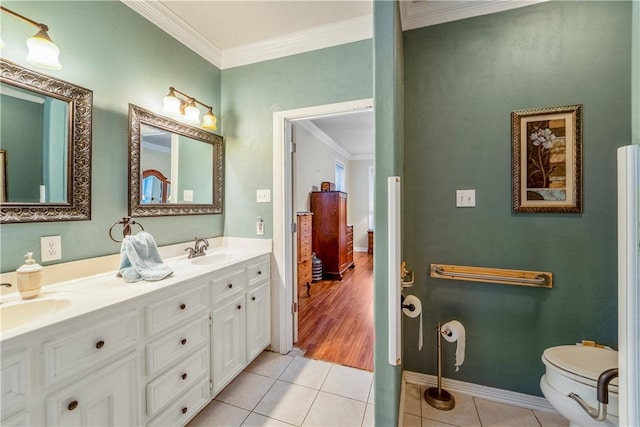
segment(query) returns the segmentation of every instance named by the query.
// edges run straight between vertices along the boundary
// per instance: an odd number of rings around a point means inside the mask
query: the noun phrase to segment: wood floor
[[[324,280],[312,284],[310,298],[303,294],[299,299],[299,331],[297,347],[304,351],[306,357],[373,371],[374,326],[373,321],[373,255],[357,252],[353,254],[356,267],[346,272],[342,281],[334,280]]]

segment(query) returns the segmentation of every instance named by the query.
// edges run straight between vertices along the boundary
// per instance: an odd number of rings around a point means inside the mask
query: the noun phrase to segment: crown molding
[[[196,31],[187,23],[176,15],[159,1],[131,0],[120,0],[126,5],[180,42],[206,60],[220,69],[222,64],[222,50],[217,46],[206,39],[203,35]]]
[[[374,158],[373,154],[362,154],[358,155],[352,155],[350,159],[352,161],[363,161],[374,160]]]
[[[515,1],[503,0],[477,1],[442,1],[436,2],[421,0],[416,0],[412,1],[400,1],[400,10],[403,30],[408,30],[484,15],[491,14],[544,2],[550,0],[519,0]]]
[[[342,147],[336,143],[333,139],[309,120],[303,120],[295,123],[300,126],[320,141],[339,154],[343,157],[348,160],[352,160],[353,156],[349,153]]]
[[[222,68],[226,69],[311,51],[334,46],[373,38],[373,14],[359,17],[335,23],[320,26],[251,44],[241,46],[224,50],[222,54]]]

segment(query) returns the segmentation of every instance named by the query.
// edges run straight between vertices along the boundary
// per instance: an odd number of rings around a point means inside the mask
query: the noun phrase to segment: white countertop
[[[186,281],[271,252],[271,240],[255,241],[258,239],[239,239],[219,238],[214,240],[206,256],[190,259],[185,254],[164,259],[165,263],[173,269],[173,275],[159,281],[143,281],[128,283],[117,277],[117,270],[73,279],[44,286],[39,296],[35,299],[26,301],[22,300],[17,292],[3,294],[0,309],[0,320],[3,320],[4,311],[9,312],[14,305],[27,304],[31,301],[51,299],[62,299],[67,306],[55,313],[31,320],[19,326],[0,332],[0,340],[4,345],[9,340],[42,329],[48,329],[61,322],[111,306],[162,290]],[[160,248],[161,255],[183,251],[184,245],[172,245],[179,247],[169,250]],[[215,262],[199,265],[194,263],[201,262],[208,256],[215,256]],[[38,309],[34,304],[34,310]]]

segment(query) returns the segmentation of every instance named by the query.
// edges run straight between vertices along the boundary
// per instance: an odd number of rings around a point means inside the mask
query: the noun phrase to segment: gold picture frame
[[[582,213],[582,104],[565,106],[513,111],[511,115],[512,121],[512,168],[513,212],[529,212]]]

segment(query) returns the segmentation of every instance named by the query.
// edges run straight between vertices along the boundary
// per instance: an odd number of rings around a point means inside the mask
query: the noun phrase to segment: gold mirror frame
[[[69,103],[69,159],[67,171],[67,201],[60,203],[0,203],[0,223],[18,223],[91,220],[91,155],[92,133],[92,91],[58,79],[22,67],[4,59],[0,59],[0,82],[56,98]]]
[[[154,113],[129,103],[129,216],[134,217],[216,214],[222,213],[223,209],[224,146],[222,137],[203,130]],[[213,185],[213,203],[209,204],[141,204],[141,125],[145,124],[194,139],[213,146],[213,169],[212,173]]]

